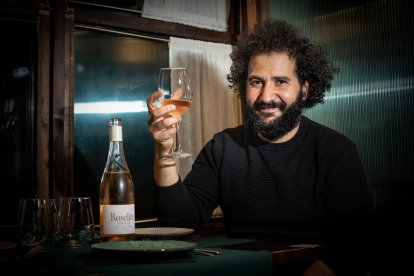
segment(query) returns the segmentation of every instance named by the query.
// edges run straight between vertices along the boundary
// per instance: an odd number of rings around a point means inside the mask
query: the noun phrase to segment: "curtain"
[[[189,171],[197,155],[205,144],[212,138],[215,133],[229,127],[234,127],[238,125],[242,122],[242,114],[240,101],[232,89],[230,89],[227,80],[227,75],[230,71],[231,62],[230,55],[232,49],[231,45],[170,37],[169,53],[169,63],[171,67],[187,67],[189,71],[191,83],[194,93],[191,107],[189,111],[183,115],[180,130],[181,143],[184,149],[193,153],[192,157],[178,160],[179,173],[183,179]]]
[[[207,29],[219,31],[223,32],[227,31],[227,21],[229,10],[228,0],[213,0],[205,1],[183,0],[171,0],[167,1],[163,0],[151,0],[149,1],[144,1],[143,8],[142,17],[147,18],[170,22],[178,23],[197,27]]]

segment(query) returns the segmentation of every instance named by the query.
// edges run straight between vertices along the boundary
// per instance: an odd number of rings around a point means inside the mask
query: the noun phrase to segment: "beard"
[[[259,102],[255,102],[252,107],[247,105],[246,104],[246,109],[247,115],[249,119],[252,123],[257,133],[268,140],[273,141],[278,139],[282,137],[289,132],[298,125],[300,116],[304,107],[305,102],[302,98],[302,93],[299,94],[297,98],[289,107],[283,102],[279,103],[275,102],[265,103]],[[282,115],[266,123],[264,119],[273,116],[273,114],[268,114],[262,115],[257,113],[262,109],[269,108],[279,108],[282,113]]]

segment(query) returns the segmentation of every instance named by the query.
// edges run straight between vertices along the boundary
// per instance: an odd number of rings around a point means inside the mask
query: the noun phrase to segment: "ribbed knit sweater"
[[[165,225],[197,228],[209,221],[213,211],[218,205],[222,208],[227,231],[230,236],[255,237],[290,243],[319,243],[327,246],[328,256],[326,261],[339,272],[344,269],[350,269],[352,265],[342,262],[347,259],[346,252],[350,254],[353,246],[361,246],[366,237],[373,210],[373,200],[356,146],[351,140],[339,133],[302,116],[298,132],[290,141],[279,143],[268,143],[261,140],[249,123],[217,133],[205,146],[197,157],[190,172],[185,179],[169,187],[155,188],[156,207],[159,221]]]

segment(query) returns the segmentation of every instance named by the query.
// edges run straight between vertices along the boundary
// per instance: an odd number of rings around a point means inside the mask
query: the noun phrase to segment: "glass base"
[[[193,155],[192,153],[187,153],[180,151],[177,151],[170,153],[164,157],[169,158],[177,159],[184,158],[185,158],[189,157]]]
[[[188,153],[178,153],[180,154],[175,154],[175,158],[186,158],[191,156],[194,154]]]

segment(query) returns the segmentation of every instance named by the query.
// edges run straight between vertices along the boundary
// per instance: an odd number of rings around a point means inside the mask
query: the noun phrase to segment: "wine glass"
[[[187,112],[191,105],[192,97],[192,90],[190,86],[190,82],[188,70],[187,68],[161,68],[159,76],[158,89],[164,92],[159,102],[161,106],[165,106],[169,104],[174,104],[176,108],[174,111],[170,112],[170,115],[175,116],[180,116]],[[184,152],[181,146],[179,138],[179,122],[176,125],[176,135],[172,149],[166,157],[175,158],[185,158],[193,155],[192,153]]]

